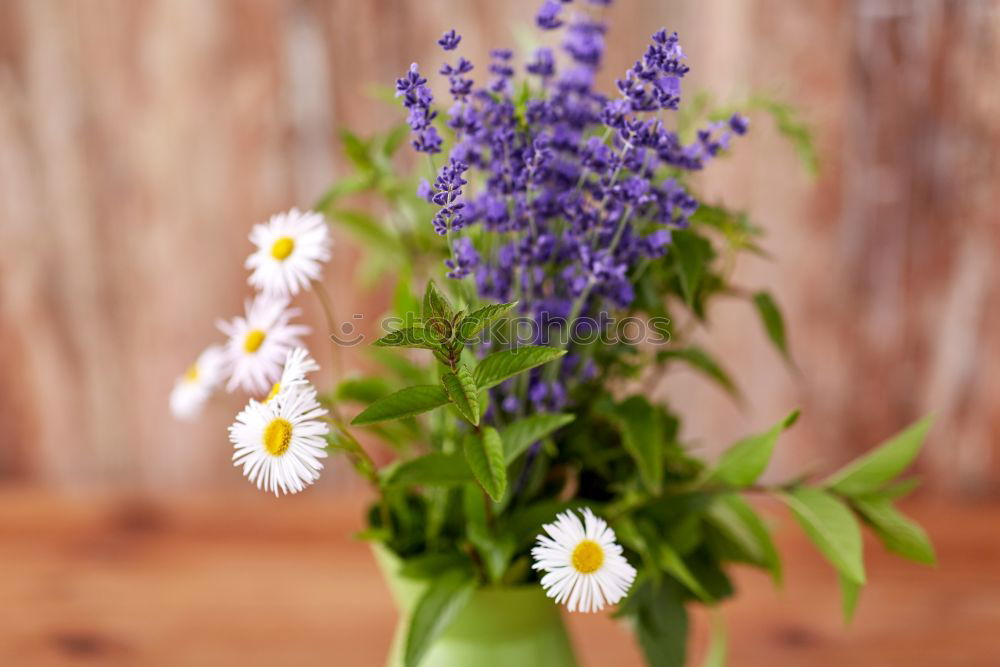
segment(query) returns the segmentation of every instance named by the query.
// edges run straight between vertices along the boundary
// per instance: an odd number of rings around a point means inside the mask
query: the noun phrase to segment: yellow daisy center
[[[281,387],[280,382],[274,384],[268,395],[264,400],[264,403],[267,403],[273,399],[279,392]]]
[[[282,418],[276,418],[267,425],[264,431],[263,439],[265,448],[270,455],[277,457],[282,456],[289,448],[292,436],[292,424],[288,421]]]
[[[271,253],[274,258],[280,261],[285,260],[293,251],[295,247],[295,241],[290,237],[281,237],[274,242],[271,249]]]
[[[192,364],[186,371],[184,375],[185,380],[189,382],[193,382],[197,381],[199,376],[198,369],[196,364]]]
[[[577,545],[572,554],[572,566],[579,572],[583,574],[589,574],[595,572],[602,566],[604,558],[603,549],[595,542],[591,540],[583,540]]]
[[[266,338],[266,334],[264,331],[257,329],[253,329],[246,333],[244,344],[244,350],[248,353],[255,353],[260,347]]]

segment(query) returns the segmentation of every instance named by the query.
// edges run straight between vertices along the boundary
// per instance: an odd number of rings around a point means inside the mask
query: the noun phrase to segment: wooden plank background
[[[292,205],[307,206],[342,169],[335,129],[384,130],[402,114],[368,95],[370,84],[387,85],[413,61],[438,64],[437,36],[454,25],[465,37],[462,47],[481,67],[488,48],[530,39],[535,0],[308,1],[304,0],[0,0],[0,472],[0,478],[64,489],[112,488],[163,492],[244,484],[230,466],[224,430],[241,401],[225,396],[194,426],[173,423],[165,400],[174,377],[215,335],[213,320],[237,312],[247,291],[242,264],[250,225]],[[752,135],[702,183],[706,191],[747,207],[766,228],[776,262],[748,261],[736,274],[748,287],[772,287],[785,307],[800,373],[788,373],[767,345],[748,307],[729,303],[712,313],[713,330],[698,335],[729,364],[751,399],[744,410],[685,372],[665,379],[658,393],[687,416],[686,434],[710,452],[800,406],[805,412],[771,474],[837,464],[928,410],[939,417],[922,467],[939,490],[971,491],[995,489],[1000,428],[1000,313],[1000,193],[997,164],[1000,145],[1000,3],[993,0],[824,0],[796,4],[777,0],[620,0],[612,9],[605,85],[639,55],[655,26],[679,29],[694,72],[687,90],[706,89],[727,100],[764,89],[796,104],[816,130],[824,169],[811,181],[765,118],[755,118]],[[327,278],[342,313],[369,312],[372,297],[356,283],[356,250],[341,236]],[[321,481],[327,488],[351,483],[338,468]]]

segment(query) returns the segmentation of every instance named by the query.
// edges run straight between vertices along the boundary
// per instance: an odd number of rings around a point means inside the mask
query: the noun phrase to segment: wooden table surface
[[[68,665],[189,666],[254,665],[381,665],[396,614],[365,546],[349,536],[360,527],[361,500],[313,492],[282,500],[251,494],[168,500],[58,498],[0,487],[0,666]],[[780,547],[788,562],[784,592],[774,591],[765,575],[745,570],[738,571],[739,599],[724,605],[730,633],[730,666],[983,666],[1000,664],[1000,505],[953,507],[921,501],[906,508],[927,525],[938,546],[941,565],[932,570],[889,557],[870,541],[866,553],[871,584],[864,592],[854,625],[845,629],[840,619],[837,586],[831,570],[808,546],[788,517],[775,508]],[[569,620],[584,666],[642,665],[627,630],[604,615],[575,615]],[[706,618],[695,614],[694,665],[705,647]]]

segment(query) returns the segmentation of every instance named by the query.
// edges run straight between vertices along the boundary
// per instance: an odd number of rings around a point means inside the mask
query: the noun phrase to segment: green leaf
[[[710,635],[708,651],[702,667],[725,667],[727,659],[727,645],[728,639],[725,621],[722,611],[718,607],[710,608]]]
[[[406,140],[410,133],[410,127],[405,123],[399,123],[386,134],[382,146],[382,152],[384,156],[391,157],[396,153]]]
[[[861,591],[862,585],[850,579],[841,573],[837,573],[841,590],[842,602],[842,611],[845,624],[849,624],[853,618]]]
[[[339,200],[344,197],[364,190],[372,186],[373,182],[373,176],[369,173],[361,173],[337,181],[314,203],[312,210],[323,213],[329,214],[330,208]]]
[[[675,578],[703,601],[710,602],[714,599],[705,589],[687,566],[681,557],[669,544],[662,540],[650,545],[661,568]]]
[[[380,347],[396,347],[415,348],[435,350],[439,350],[441,345],[432,333],[421,327],[408,327],[397,331],[391,332],[375,341],[373,345]]]
[[[790,357],[786,337],[784,321],[780,311],[776,303],[769,293],[765,291],[758,291],[753,296],[753,302],[764,326],[769,339],[786,359],[790,361]]]
[[[673,233],[670,251],[674,254],[683,294],[686,302],[691,305],[700,286],[711,251],[710,244],[706,240],[690,230],[678,230]]]
[[[845,504],[827,492],[812,488],[803,487],[778,495],[791,509],[797,521],[814,544],[842,575],[857,584],[863,584],[865,580],[863,560],[861,532],[857,520]]]
[[[471,373],[465,365],[459,365],[455,373],[449,372],[442,377],[442,384],[452,402],[461,415],[473,425],[478,426],[480,418],[480,406],[477,387]]]
[[[338,384],[335,393],[335,399],[339,401],[354,402],[369,404],[391,393],[391,388],[383,379],[375,377],[360,377],[356,378],[349,378]]]
[[[916,457],[919,451],[932,422],[932,418],[927,416],[913,424],[881,445],[873,451],[855,460],[827,479],[825,485],[845,495],[852,496],[875,492],[902,473]]]
[[[722,368],[710,355],[700,348],[695,346],[691,346],[683,349],[664,350],[657,353],[657,361],[680,360],[714,380],[728,393],[735,398],[740,398],[740,393],[730,376]]]
[[[362,211],[341,209],[334,209],[329,212],[329,217],[344,227],[358,240],[383,253],[390,251],[397,252],[402,250],[400,243],[386,228],[370,215]]]
[[[780,557],[767,526],[754,509],[737,493],[724,493],[715,497],[706,514],[706,519],[720,530],[742,550],[755,563],[769,571],[776,586],[781,586],[782,572]]]
[[[749,437],[737,442],[724,452],[714,468],[709,474],[709,479],[740,487],[745,487],[755,482],[766,469],[780,434],[797,420],[799,412],[795,411],[765,433]]]
[[[507,485],[506,464],[505,466],[503,444],[497,431],[492,427],[487,426],[482,429],[480,433],[468,433],[464,440],[464,450],[467,462],[477,480],[486,492],[495,502],[499,502],[503,495]]]
[[[458,329],[458,339],[464,343],[469,341],[491,323],[509,313],[517,304],[517,302],[493,304],[478,309],[467,315],[460,323]]]
[[[750,107],[764,110],[771,115],[780,134],[791,142],[805,168],[814,177],[818,174],[820,167],[818,153],[813,142],[812,133],[807,125],[800,120],[796,111],[792,106],[769,97],[761,95],[757,95],[750,100]]]
[[[500,433],[504,448],[505,460],[508,464],[512,462],[532,444],[546,437],[575,419],[574,415],[562,413],[540,413],[522,419],[511,424],[503,429]]]
[[[854,499],[853,504],[869,524],[887,550],[908,559],[924,564],[936,564],[936,559],[934,549],[926,533],[921,526],[901,513],[887,500]]]
[[[432,452],[383,469],[383,486],[436,485],[452,485],[471,481],[472,473],[463,457],[457,454],[447,454],[439,452]]]
[[[650,492],[658,494],[662,485],[664,445],[662,427],[658,413],[646,399],[640,396],[632,396],[614,407],[605,414],[615,425],[621,435],[623,446],[636,463],[641,479]]]
[[[372,162],[370,154],[370,143],[364,140],[345,128],[339,130],[339,135],[346,155],[357,168],[369,171],[372,167]]]
[[[423,299],[423,317],[426,322],[431,322],[436,320],[451,321],[454,314],[453,308],[450,302],[447,298],[437,287],[434,281],[429,281],[427,285]]]
[[[417,667],[437,637],[448,626],[467,604],[475,588],[475,581],[469,573],[459,570],[455,570],[433,579],[429,587],[416,604],[407,631],[404,655],[404,667]]]
[[[523,346],[518,348],[500,351],[489,355],[478,364],[473,372],[473,376],[479,389],[488,389],[518,374],[549,362],[564,355],[566,351],[554,348],[541,346]]]
[[[623,611],[635,614],[637,636],[649,667],[684,667],[686,660],[686,651],[688,632],[688,616],[683,599],[683,593],[673,582],[648,580],[631,595],[626,604],[628,608]]]
[[[453,551],[449,552],[442,552],[426,553],[404,560],[398,574],[402,577],[409,579],[434,579],[453,570],[460,569],[471,570],[471,564],[467,555],[459,552]]]
[[[416,415],[447,404],[449,400],[447,394],[441,387],[432,385],[419,385],[403,389],[378,400],[373,403],[352,420],[352,425],[361,425]]]

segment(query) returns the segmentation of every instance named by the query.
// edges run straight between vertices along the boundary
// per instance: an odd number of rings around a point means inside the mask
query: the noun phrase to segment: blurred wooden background
[[[166,400],[174,377],[215,337],[214,318],[236,314],[247,291],[243,267],[250,225],[292,205],[307,206],[343,170],[335,134],[340,125],[366,132],[389,128],[403,113],[370,97],[370,84],[388,85],[415,60],[432,70],[442,59],[434,41],[451,26],[464,34],[463,49],[481,68],[487,48],[525,40],[538,0],[331,0],[0,0],[0,479],[70,489],[172,490],[246,485],[230,467],[225,431],[241,399],[224,396],[195,426],[172,422]],[[664,381],[661,396],[687,415],[686,435],[712,451],[800,406],[805,414],[774,465],[773,476],[840,463],[928,410],[939,417],[922,465],[934,488],[951,491],[985,491],[1000,482],[1000,314],[1000,231],[1000,3],[993,0],[816,0],[620,0],[612,8],[606,86],[642,52],[649,34],[660,24],[679,31],[694,71],[686,90],[707,89],[725,101],[762,89],[794,104],[815,129],[823,164],[819,178],[810,180],[766,117],[755,117],[751,136],[703,182],[707,191],[748,208],[765,229],[776,262],[749,261],[737,273],[747,286],[772,288],[785,308],[799,373],[789,373],[769,348],[748,306],[733,303],[716,310],[704,344],[721,355],[750,397],[742,410],[696,376],[680,373]],[[354,278],[357,250],[339,233],[335,260],[326,275],[342,314],[376,312]],[[348,478],[336,469],[320,482],[329,489]]]

